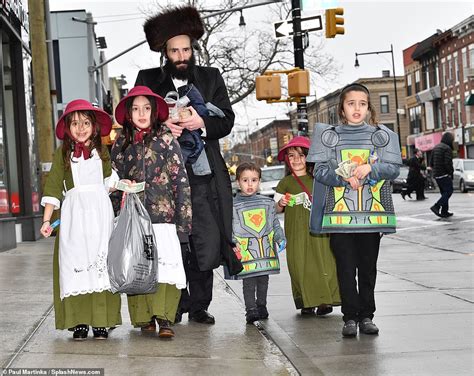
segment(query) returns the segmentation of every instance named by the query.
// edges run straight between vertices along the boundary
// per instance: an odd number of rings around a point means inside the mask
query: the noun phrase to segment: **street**
[[[80,343],[71,341],[71,332],[55,330],[52,306],[52,239],[20,243],[16,249],[0,253],[0,298],[1,302],[0,367],[96,367],[105,369],[105,375],[297,375],[472,375],[474,371],[473,360],[473,272],[474,248],[472,237],[474,218],[474,194],[455,193],[450,200],[450,209],[455,215],[449,219],[439,219],[428,210],[440,194],[428,193],[428,200],[420,202],[401,199],[399,194],[393,195],[399,222],[399,232],[382,238],[376,294],[377,311],[374,320],[380,329],[380,336],[359,335],[354,339],[343,339],[340,332],[342,325],[340,309],[325,317],[302,317],[294,308],[285,256],[283,252],[281,274],[271,276],[268,301],[269,319],[254,325],[245,325],[240,281],[223,281],[221,268],[215,272],[214,299],[209,309],[216,317],[216,325],[210,326],[189,322],[184,315],[183,323],[174,326],[177,337],[170,341],[159,340],[156,335],[145,335],[130,326],[125,298],[122,297],[123,325],[114,330],[107,341],[88,340]]]

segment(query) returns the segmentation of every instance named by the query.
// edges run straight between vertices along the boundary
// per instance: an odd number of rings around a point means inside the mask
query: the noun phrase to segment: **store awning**
[[[474,94],[470,94],[466,99],[465,104],[467,106],[473,106],[474,104]]]

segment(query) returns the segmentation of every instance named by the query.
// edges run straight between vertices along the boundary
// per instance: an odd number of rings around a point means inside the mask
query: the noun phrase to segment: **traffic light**
[[[338,34],[344,34],[345,32],[344,27],[337,25],[344,25],[344,17],[337,17],[344,15],[344,8],[336,8],[334,9],[328,9],[325,11],[326,19],[326,38],[334,38]]]
[[[283,141],[284,145],[288,144],[289,140],[289,136],[290,135],[287,134],[283,135]]]
[[[288,74],[288,95],[291,97],[304,97],[310,95],[310,86],[309,71],[305,70],[301,70]]]
[[[256,96],[257,100],[277,100],[281,98],[281,81],[279,75],[264,75],[256,77]]]

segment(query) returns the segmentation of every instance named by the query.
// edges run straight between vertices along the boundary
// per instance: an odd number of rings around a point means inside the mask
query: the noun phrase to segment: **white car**
[[[465,194],[469,190],[474,190],[474,159],[459,159],[455,158],[457,159],[453,159],[454,174],[453,175],[453,183],[454,189],[458,189]]]
[[[260,186],[260,194],[272,197],[274,196],[276,187],[281,179],[285,178],[285,165],[278,165],[276,166],[262,167],[262,174]]]

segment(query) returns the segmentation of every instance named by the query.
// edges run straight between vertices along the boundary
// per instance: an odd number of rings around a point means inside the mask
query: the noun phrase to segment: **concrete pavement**
[[[163,341],[154,336],[146,336],[130,326],[126,304],[122,308],[124,325],[114,330],[107,341],[88,340],[80,343],[72,341],[70,332],[54,330],[54,313],[51,309],[52,297],[52,240],[22,243],[14,250],[0,253],[0,367],[105,367],[105,375],[294,375],[299,373],[307,375],[474,375],[473,354],[473,280],[474,246],[472,233],[474,221],[474,195],[455,193],[451,201],[454,216],[449,219],[438,219],[428,210],[439,194],[429,194],[427,202],[404,201],[396,194],[395,199],[400,228],[397,234],[382,239],[376,295],[377,311],[374,320],[380,328],[380,336],[360,335],[354,339],[343,339],[340,333],[342,322],[339,308],[326,317],[302,317],[294,308],[284,253],[282,254],[282,274],[271,276],[268,303],[270,318],[254,326],[245,324],[240,281],[223,281],[221,269],[216,271],[214,299],[209,310],[216,316],[216,325],[210,326],[188,322],[186,315],[181,324],[175,326],[176,338],[170,341]]]

